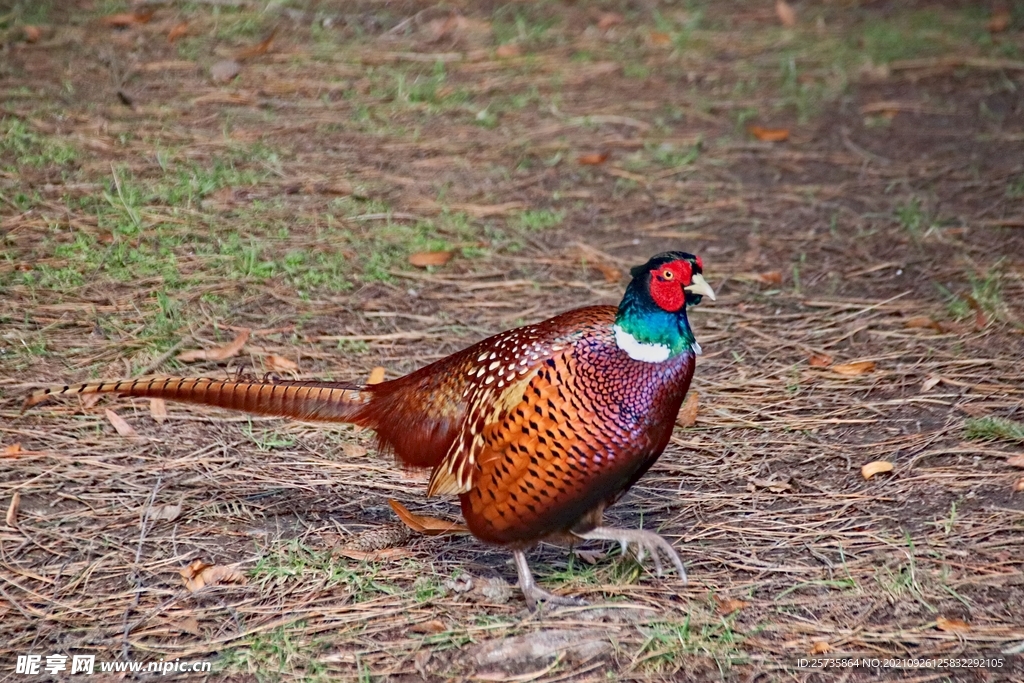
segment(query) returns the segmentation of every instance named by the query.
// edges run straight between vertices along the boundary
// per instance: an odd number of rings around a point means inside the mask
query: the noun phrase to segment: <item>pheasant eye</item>
[[[671,280],[675,277],[673,272],[669,270],[665,270],[662,274],[663,279],[667,280]]]

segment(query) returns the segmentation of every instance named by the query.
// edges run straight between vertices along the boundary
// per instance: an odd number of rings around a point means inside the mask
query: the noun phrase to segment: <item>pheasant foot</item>
[[[650,553],[656,573],[659,577],[663,574],[662,556],[667,557],[675,567],[685,585],[687,581],[687,575],[683,564],[678,554],[671,544],[661,536],[653,532],[642,530],[621,529],[609,527],[596,527],[588,532],[575,534],[579,538],[591,540],[610,540],[620,543],[624,555],[628,548],[629,544],[634,544],[636,548],[635,553],[637,561],[642,562],[646,555]]]
[[[569,596],[563,596],[551,593],[537,586],[529,566],[524,552],[520,550],[513,550],[513,554],[519,579],[519,585],[529,608],[534,611],[540,603],[552,605],[581,606],[588,604],[583,599]]]

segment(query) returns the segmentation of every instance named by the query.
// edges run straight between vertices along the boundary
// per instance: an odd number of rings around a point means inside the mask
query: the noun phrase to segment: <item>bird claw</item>
[[[685,568],[678,554],[668,541],[659,535],[649,531],[620,529],[604,527],[597,527],[587,533],[575,534],[581,538],[618,541],[624,554],[628,551],[631,543],[635,546],[634,554],[638,563],[642,563],[645,558],[649,553],[658,578],[663,576],[664,567],[662,561],[662,556],[667,557],[678,572],[683,583],[688,582]]]
[[[558,595],[545,590],[535,585],[522,588],[528,606],[531,611],[537,610],[540,605],[565,606],[585,606],[588,604],[584,599],[575,597]]]
[[[584,606],[588,604],[584,599],[574,597],[558,595],[547,591],[537,586],[530,570],[524,553],[520,550],[512,550],[519,578],[519,584],[530,611],[537,610],[539,604],[569,606]]]

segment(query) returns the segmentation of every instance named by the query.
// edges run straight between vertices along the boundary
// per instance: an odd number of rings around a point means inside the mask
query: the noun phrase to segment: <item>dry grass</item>
[[[457,15],[416,3],[291,3],[284,10],[205,3],[158,5],[152,21],[115,32],[98,22],[113,4],[37,12],[23,2],[6,21],[7,58],[0,68],[0,221],[0,448],[0,503],[19,499],[0,532],[0,676],[11,677],[16,653],[90,653],[101,659],[212,659],[217,680],[608,680],[827,680],[795,663],[812,652],[873,657],[978,656],[1011,650],[1024,640],[1022,471],[1006,462],[1021,453],[1024,336],[1024,123],[1020,17],[1005,33],[989,35],[984,12],[955,6],[802,7],[797,29],[778,28],[770,3],[667,4],[656,12],[622,5],[619,25],[588,6],[530,3]],[[299,363],[301,377],[358,378],[382,364],[393,377],[502,329],[581,305],[617,302],[628,267],[670,247],[701,253],[719,297],[691,315],[705,354],[698,363],[699,416],[611,516],[620,524],[658,528],[681,550],[692,580],[686,588],[612,554],[592,565],[560,548],[532,553],[542,584],[588,597],[593,606],[530,614],[516,591],[509,555],[465,537],[421,538],[362,562],[336,552],[355,535],[393,522],[389,497],[425,514],[455,518],[450,501],[423,501],[424,479],[374,454],[371,434],[170,406],[166,422],[155,422],[146,403],[109,399],[98,405],[54,404],[19,413],[27,388],[45,382],[159,373],[222,375],[243,364],[264,371],[275,354]],[[187,592],[178,572],[196,558],[241,569],[248,583]],[[179,366],[177,351],[226,343],[243,327],[255,330],[240,362]],[[899,680],[1001,680],[1024,674],[1019,656],[1002,669],[881,672]],[[243,60],[237,81],[212,83],[209,65],[257,45],[276,28],[271,48]],[[410,252],[454,250],[454,260],[428,272],[407,265]],[[761,143],[745,133],[750,121],[791,130],[786,143]],[[893,462],[893,471],[865,481],[859,468],[874,459]],[[103,414],[110,407],[138,434],[121,437]],[[21,41],[24,24],[43,26],[38,43]],[[172,45],[165,35],[184,20],[189,34]],[[579,164],[579,156],[605,153],[603,164]]]

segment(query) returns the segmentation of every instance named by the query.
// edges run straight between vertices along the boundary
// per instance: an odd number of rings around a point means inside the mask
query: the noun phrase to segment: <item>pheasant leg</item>
[[[649,531],[641,530],[621,529],[609,527],[596,527],[588,532],[574,534],[580,538],[591,540],[608,540],[615,541],[621,544],[623,554],[627,551],[629,544],[636,545],[635,555],[638,562],[642,562],[646,555],[650,554],[658,577],[662,576],[662,556],[668,558],[674,566],[685,586],[687,579],[686,571],[679,556],[671,544],[658,534]]]
[[[528,607],[532,610],[536,609],[539,602],[554,605],[581,606],[587,604],[583,599],[553,594],[537,586],[529,566],[524,552],[520,550],[513,550],[519,581],[519,585],[525,597]]]

